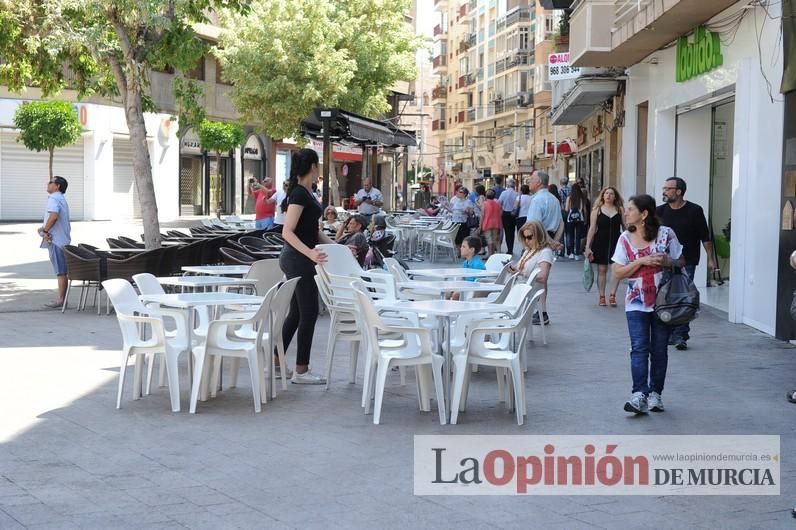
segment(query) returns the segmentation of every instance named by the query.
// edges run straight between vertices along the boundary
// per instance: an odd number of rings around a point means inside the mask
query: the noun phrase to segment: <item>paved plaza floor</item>
[[[439,426],[437,414],[418,412],[413,377],[403,387],[393,373],[386,393],[380,426],[360,409],[361,369],[356,385],[347,384],[347,345],[342,344],[331,388],[290,386],[255,415],[243,365],[238,388],[221,391],[216,399],[200,404],[196,415],[170,412],[167,388],[155,388],[152,395],[133,402],[128,386],[121,411],[114,407],[122,341],[115,317],[88,312],[39,310],[53,284],[44,252],[34,248],[33,225],[0,225],[0,235],[6,243],[0,260],[0,528],[562,528],[793,528],[791,509],[796,501],[796,406],[784,400],[785,390],[796,386],[796,348],[741,325],[729,324],[723,314],[706,308],[694,325],[689,351],[670,350],[664,413],[632,418],[621,409],[630,389],[627,329],[622,308],[597,308],[595,293],[585,294],[580,281],[581,262],[556,262],[550,280],[548,344],[531,347],[526,382],[529,417],[522,427],[498,400],[493,370],[485,369],[474,376],[468,408],[457,425]],[[720,496],[643,497],[639,496],[418,497],[412,494],[413,438],[417,434],[772,434],[781,435],[782,494],[778,497]],[[76,228],[77,241],[96,242],[101,231],[135,235],[133,228],[103,223],[79,223]],[[329,317],[318,322],[312,358],[315,369],[323,367]],[[182,404],[187,410],[188,382],[183,369]]]

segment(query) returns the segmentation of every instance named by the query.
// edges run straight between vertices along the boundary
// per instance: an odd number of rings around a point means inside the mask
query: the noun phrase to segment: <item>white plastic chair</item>
[[[272,331],[271,338],[272,344],[270,353],[272,354],[275,346],[279,360],[281,369],[282,389],[287,391],[287,367],[285,355],[285,347],[282,335],[282,329],[289,310],[291,301],[295,291],[299,278],[293,278],[282,284],[274,296],[271,306],[271,315]],[[276,397],[276,378],[275,369],[270,371],[271,377],[271,388],[272,398]]]
[[[365,339],[357,320],[358,312],[351,300],[335,296],[330,286],[330,281],[322,267],[316,266],[317,273],[315,280],[322,300],[329,310],[330,320],[326,353],[326,389],[330,389],[333,362],[337,342],[344,341],[351,343],[351,350],[349,359],[349,384],[356,383],[357,365],[361,342]]]
[[[487,260],[485,264],[486,270],[495,272],[502,271],[512,258],[512,254],[492,254]]]
[[[284,275],[280,268],[278,259],[265,259],[257,261],[251,265],[250,269],[244,277],[247,279],[253,279],[257,281],[256,286],[256,292],[258,296],[264,296],[272,287],[276,285],[284,279]]]
[[[263,344],[270,341],[264,340],[265,334],[269,329],[268,323],[272,308],[272,301],[277,288],[272,288],[255,314],[246,318],[235,318],[235,314],[228,314],[226,318],[211,321],[208,329],[208,333],[204,343],[193,348],[195,359],[194,378],[191,392],[190,413],[195,413],[201,386],[209,384],[205,368],[208,357],[219,357],[244,358],[248,361],[251,380],[255,413],[261,412],[261,403],[266,402],[268,391],[263,369],[263,362],[270,367],[272,352],[263,352]],[[257,328],[257,336],[252,340],[241,340],[233,337],[235,328],[248,324]],[[272,367],[269,372],[274,373]]]
[[[483,320],[474,323],[469,327],[465,350],[453,356],[454,372],[451,424],[457,424],[458,414],[466,401],[467,393],[468,365],[478,365],[497,367],[499,380],[502,376],[501,371],[506,369],[510,375],[510,382],[518,426],[522,425],[527,414],[523,370],[521,366],[521,357],[527,331],[533,314],[529,303],[517,318],[507,319]],[[490,348],[485,345],[490,342],[487,337],[497,335],[501,337],[500,343],[504,343],[503,336],[507,337],[505,343],[514,333],[519,336],[514,348]]]
[[[110,279],[101,283],[113,305],[122,334],[123,343],[117,397],[117,409],[121,408],[121,401],[128,361],[131,356],[136,357],[133,394],[135,400],[142,397],[142,378],[145,357],[161,354],[165,354],[171,406],[173,412],[180,412],[180,398],[178,364],[179,354],[188,349],[187,342],[180,342],[180,336],[171,339],[167,338],[161,314],[157,310],[145,307],[140,301],[132,285],[125,279]],[[142,333],[148,324],[152,333],[149,339],[144,339]]]
[[[354,257],[349,246],[338,244],[318,244],[314,249],[322,251],[327,255],[327,261],[321,265],[328,273],[342,276],[359,277],[364,271]]]
[[[368,349],[375,361],[365,368],[370,372],[366,378],[363,394],[369,397],[371,384],[375,383],[374,424],[379,424],[382,405],[387,377],[392,366],[415,366],[418,371],[419,387],[423,386],[423,379],[428,377],[427,368],[431,369],[441,425],[446,423],[442,376],[443,358],[435,353],[430,330],[417,326],[403,326],[389,325],[381,318],[367,293],[361,290],[361,281],[351,284],[355,289],[359,308],[368,338]],[[393,347],[379,340],[380,334],[400,335],[403,339],[401,345]]]
[[[158,306],[158,304],[151,303],[146,306],[155,309],[164,317],[168,317],[168,322],[174,322],[174,328],[166,328],[166,338],[177,339],[180,344],[186,344],[186,352],[191,350],[187,347],[188,339],[188,320],[186,312],[180,309],[164,308]],[[140,273],[132,276],[140,294],[155,295],[165,294],[162,286],[155,276],[149,273]],[[144,395],[149,395],[151,391],[151,384],[154,366],[157,356],[150,356],[148,364]],[[163,387],[165,383],[166,361],[165,356],[161,356],[159,370],[159,386]],[[192,335],[197,339],[205,332],[201,329],[199,333]],[[199,309],[207,311],[206,306]]]
[[[433,232],[432,261],[436,261],[437,254],[439,248],[447,249],[451,251],[451,261],[455,261],[457,254],[457,246],[455,240],[459,225],[455,223],[451,223],[451,225]]]

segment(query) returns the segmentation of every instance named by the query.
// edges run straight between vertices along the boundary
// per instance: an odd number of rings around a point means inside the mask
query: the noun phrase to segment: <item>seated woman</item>
[[[524,251],[519,261],[510,265],[510,271],[517,272],[523,277],[527,279],[536,268],[540,270],[533,282],[546,290],[541,298],[542,316],[541,322],[537,313],[533,318],[533,324],[538,325],[543,323],[545,325],[549,324],[549,318],[546,309],[547,285],[550,271],[554,261],[553,242],[541,223],[535,220],[526,223],[519,229],[519,235]]]
[[[359,264],[363,267],[369,247],[368,240],[365,230],[367,223],[364,217],[358,213],[352,216],[339,228],[335,239],[338,243],[346,245],[351,249]]]
[[[338,217],[337,211],[334,206],[328,206],[324,211],[322,225],[322,229],[333,234],[336,234],[342,224]]]

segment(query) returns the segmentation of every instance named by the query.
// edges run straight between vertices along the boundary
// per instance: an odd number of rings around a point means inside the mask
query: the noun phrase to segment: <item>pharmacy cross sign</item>
[[[684,35],[677,40],[676,57],[676,82],[683,82],[698,76],[722,65],[723,59],[719,33],[709,31],[700,26],[694,32],[692,42]]]

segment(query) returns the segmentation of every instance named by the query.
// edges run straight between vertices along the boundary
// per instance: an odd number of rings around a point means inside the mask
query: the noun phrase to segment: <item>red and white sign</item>
[[[550,54],[548,63],[549,73],[549,78],[551,81],[576,78],[580,75],[580,68],[571,66],[569,63],[569,52],[564,52],[562,53],[558,53]]]
[[[357,146],[346,146],[344,145],[332,144],[333,154],[333,160],[340,161],[346,161],[355,162],[362,161],[362,148]],[[311,142],[311,148],[317,152],[322,159],[323,156],[323,142],[318,140],[312,139]]]

